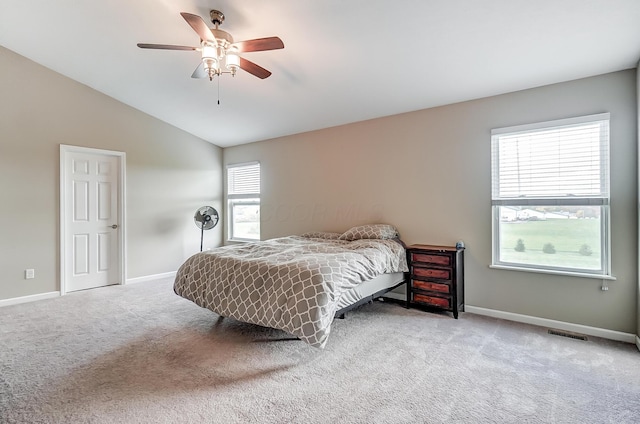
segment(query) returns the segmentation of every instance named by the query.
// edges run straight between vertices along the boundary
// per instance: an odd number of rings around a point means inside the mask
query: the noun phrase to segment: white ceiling
[[[219,146],[224,147],[539,86],[635,67],[640,56],[640,0],[240,0],[109,0],[101,2],[70,0],[1,0],[0,5],[0,44],[49,68]],[[200,15],[208,22],[209,9],[220,9],[227,17],[221,28],[231,33],[236,41],[277,35],[285,42],[284,50],[246,53],[242,56],[274,72],[264,81],[242,71],[234,78],[226,74],[219,80],[220,106],[217,102],[218,82],[189,78],[200,60],[198,52],[137,49],[136,42],[198,46],[199,38],[178,13],[183,11]]]

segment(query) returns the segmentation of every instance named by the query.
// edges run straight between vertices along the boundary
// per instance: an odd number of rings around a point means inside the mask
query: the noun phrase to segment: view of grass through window
[[[507,207],[503,206],[499,208],[500,226],[500,261],[504,263],[522,264],[546,267],[583,269],[584,270],[602,270],[601,255],[601,207]]]
[[[233,207],[233,230],[235,238],[246,239],[253,239],[258,240],[260,237],[260,204],[235,204]]]

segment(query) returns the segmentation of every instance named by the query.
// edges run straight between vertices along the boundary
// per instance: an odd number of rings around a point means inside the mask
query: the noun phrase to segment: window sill
[[[250,243],[260,241],[259,239],[248,239],[234,238],[232,239],[227,239],[227,243]]]
[[[584,273],[567,271],[553,270],[539,269],[520,267],[515,266],[497,265],[489,265],[490,268],[507,270],[516,271],[538,273],[558,275],[576,277],[585,278],[589,278],[601,280],[606,280],[615,281],[616,277],[611,275],[597,274]]]

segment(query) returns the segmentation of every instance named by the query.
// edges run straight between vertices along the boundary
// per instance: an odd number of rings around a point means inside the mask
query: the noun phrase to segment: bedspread
[[[320,349],[325,346],[340,296],[345,291],[380,274],[407,271],[406,255],[403,246],[395,240],[368,239],[351,241],[317,239],[291,236],[247,244],[226,246],[199,253],[189,258],[179,269],[175,279],[174,290],[177,294],[215,312],[221,316],[230,317],[241,321],[283,330]]]

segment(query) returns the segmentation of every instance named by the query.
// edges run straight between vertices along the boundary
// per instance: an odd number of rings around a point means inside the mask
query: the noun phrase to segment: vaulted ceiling
[[[3,0],[0,4],[0,44],[36,62],[214,144],[225,147],[493,95],[636,67],[640,56],[640,0],[267,0],[110,0],[103,2],[68,0]],[[222,26],[236,41],[278,35],[286,44],[283,50],[246,53],[242,55],[274,73],[264,81],[242,71],[213,80],[189,78],[200,61],[199,52],[138,49],[136,42],[197,46],[200,39],[181,17],[180,12],[196,13],[208,21],[210,9],[219,9],[227,16]]]

